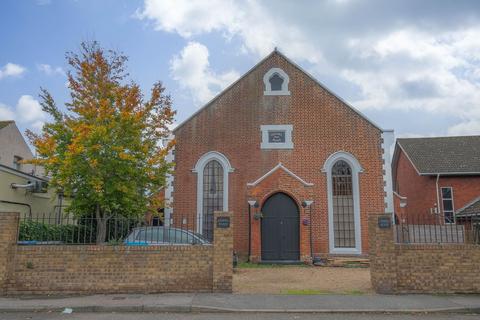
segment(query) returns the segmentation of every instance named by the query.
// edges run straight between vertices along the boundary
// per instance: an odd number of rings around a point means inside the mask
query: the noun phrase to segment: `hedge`
[[[19,241],[55,242],[70,243],[95,243],[95,231],[83,225],[66,224],[62,225],[49,224],[30,220],[25,220],[20,222],[19,231]]]

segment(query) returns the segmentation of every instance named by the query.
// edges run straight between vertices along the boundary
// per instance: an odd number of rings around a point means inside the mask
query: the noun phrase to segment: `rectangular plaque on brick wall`
[[[218,217],[217,220],[217,228],[229,228],[230,226],[230,217]]]
[[[391,220],[389,216],[382,216],[378,217],[378,227],[381,229],[387,229],[391,228]]]

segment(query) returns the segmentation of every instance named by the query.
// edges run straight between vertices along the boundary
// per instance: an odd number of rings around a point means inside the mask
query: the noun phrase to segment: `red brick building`
[[[392,173],[393,177],[395,212],[399,218],[403,217],[428,216],[440,217],[440,223],[455,223],[454,217],[458,214],[471,213],[477,207],[475,214],[480,214],[480,136],[462,136],[460,137],[442,137],[397,139],[392,164]]]
[[[321,84],[282,54],[275,50],[229,87],[176,128],[173,133],[176,140],[175,150],[169,157],[175,164],[175,172],[168,180],[166,218],[171,222],[187,225],[205,236],[210,237],[213,221],[212,212],[216,210],[228,210],[234,213],[234,244],[236,252],[244,259],[249,255],[252,261],[296,261],[329,254],[368,254],[367,217],[370,213],[393,212],[390,172],[388,153],[384,151],[393,140],[393,132],[383,130]]]

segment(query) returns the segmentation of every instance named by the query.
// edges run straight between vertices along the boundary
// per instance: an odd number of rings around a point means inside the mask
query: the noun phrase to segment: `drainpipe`
[[[259,206],[256,200],[249,200],[248,203],[249,204],[248,209],[248,254],[247,261],[250,262],[251,250],[251,208],[254,207],[254,208]]]
[[[33,217],[32,216],[32,212],[31,207],[29,204],[25,203],[10,201],[4,200],[0,200],[0,202],[10,204],[20,205],[23,206],[27,206],[29,211],[29,218]]]
[[[437,204],[437,214],[440,214],[440,204],[439,187],[439,182],[440,174],[437,174],[436,183],[436,188]]]

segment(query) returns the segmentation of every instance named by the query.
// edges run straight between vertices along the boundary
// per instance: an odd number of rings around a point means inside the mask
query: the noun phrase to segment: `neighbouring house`
[[[393,130],[383,130],[282,54],[275,50],[229,87],[174,129],[172,137],[177,143],[167,158],[175,163],[175,171],[167,178],[165,222],[186,225],[208,238],[212,239],[213,212],[220,210],[233,212],[234,238],[234,249],[242,259],[249,257],[253,261],[298,261],[326,255],[365,255],[369,252],[367,215],[393,211],[390,166],[389,149],[393,142]]]
[[[480,215],[480,136],[458,136],[456,137],[407,138],[397,139],[392,162],[392,169],[394,193],[395,212],[398,218],[407,217],[432,216],[439,217],[442,224],[455,222],[455,217],[477,214]]]
[[[59,221],[65,202],[62,196],[57,194],[54,190],[48,189],[48,178],[44,176],[44,172],[43,168],[34,165],[22,163],[22,160],[28,160],[33,158],[34,156],[14,121],[0,121],[0,211],[9,212],[19,212],[23,215],[40,218],[47,217],[46,220],[52,223]]]

